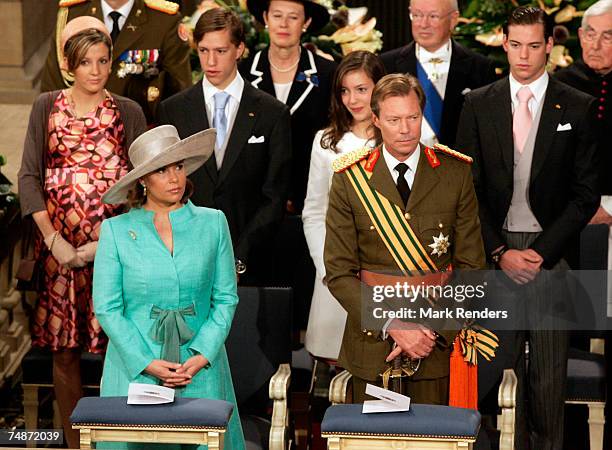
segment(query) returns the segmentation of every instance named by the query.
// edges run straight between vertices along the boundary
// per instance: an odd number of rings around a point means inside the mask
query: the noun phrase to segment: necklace
[[[280,73],[286,73],[291,71],[295,69],[299,63],[301,55],[301,48],[300,46],[298,56],[295,62],[289,67],[285,69],[280,68],[273,64],[271,60],[270,54],[268,51],[268,60],[271,67],[276,71]]]
[[[72,111],[75,116],[78,116],[76,104],[72,92],[72,88],[70,88],[66,90],[67,93],[66,98]],[[94,104],[96,105],[84,114],[84,115],[87,114],[92,111],[96,110],[98,105],[102,102],[102,100],[106,98],[106,97],[108,93],[104,88],[102,97],[99,101]]]

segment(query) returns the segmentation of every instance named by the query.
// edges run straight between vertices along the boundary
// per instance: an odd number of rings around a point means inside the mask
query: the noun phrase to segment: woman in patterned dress
[[[104,24],[93,18],[83,18],[68,23],[66,29],[63,65],[74,77],[74,84],[68,89],[42,94],[33,105],[19,177],[22,211],[23,216],[31,215],[39,230],[36,251],[42,269],[43,283],[32,321],[32,345],[52,350],[54,386],[67,442],[70,447],[78,447],[78,432],[71,429],[68,417],[82,394],[80,375],[80,356],[82,351],[101,353],[105,351],[107,340],[93,312],[92,299],[93,262],[102,221],[121,212],[118,208],[101,203],[101,196],[128,171],[127,149],[133,140],[147,128],[142,109],[133,101],[112,95],[103,88],[111,71],[112,43]]]

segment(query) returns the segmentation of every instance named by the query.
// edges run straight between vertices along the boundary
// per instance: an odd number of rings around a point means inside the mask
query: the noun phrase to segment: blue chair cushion
[[[572,401],[605,401],[606,395],[606,383],[605,356],[575,349],[570,349],[568,362],[566,399]]]
[[[176,398],[173,403],[158,405],[127,405],[127,397],[122,397],[84,397],[80,399],[70,418],[72,424],[141,425],[177,427],[226,428],[233,410],[233,404],[221,400],[198,398]]]
[[[476,410],[436,405],[411,404],[408,412],[362,414],[362,404],[351,404],[349,405],[334,405],[327,409],[321,427],[322,433],[339,434],[357,434],[416,437],[421,436],[425,437],[470,438],[475,439],[479,431],[481,416]]]

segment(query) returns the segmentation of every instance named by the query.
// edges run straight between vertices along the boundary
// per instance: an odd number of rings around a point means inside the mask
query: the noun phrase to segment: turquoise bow
[[[156,306],[151,308],[150,318],[157,319],[153,325],[150,332],[150,337],[156,342],[161,344],[161,359],[171,362],[180,363],[180,346],[186,343],[193,338],[194,334],[192,330],[188,327],[183,316],[195,316],[195,308],[192,303],[190,306],[177,310],[164,310]]]

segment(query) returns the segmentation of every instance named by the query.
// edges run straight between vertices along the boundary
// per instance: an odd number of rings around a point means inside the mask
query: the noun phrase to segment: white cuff
[[[394,319],[390,317],[382,328],[382,339],[385,340],[386,340],[388,336],[387,331],[391,323]]]
[[[610,215],[612,215],[612,196],[610,195],[602,195],[601,198],[601,207]]]

